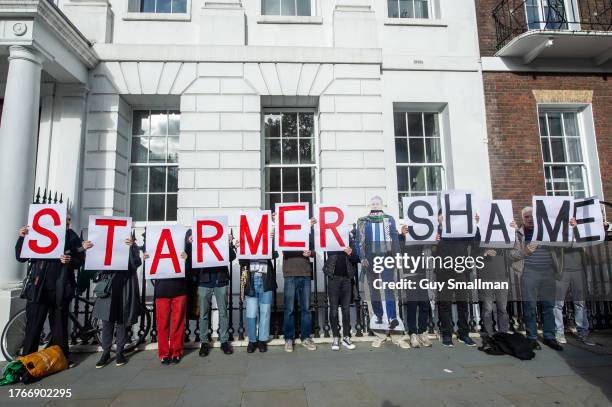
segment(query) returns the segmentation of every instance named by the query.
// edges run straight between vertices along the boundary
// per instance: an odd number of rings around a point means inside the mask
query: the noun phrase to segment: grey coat
[[[123,320],[126,325],[131,325],[135,324],[142,313],[140,303],[139,287],[137,275],[137,270],[142,263],[137,245],[133,245],[130,249],[129,262],[127,271],[100,271],[98,275],[98,281],[105,279],[111,279],[118,273],[129,273],[129,277],[123,286],[123,295],[122,299],[123,309]],[[105,298],[97,298],[92,312],[92,316],[107,321],[110,319],[112,294]]]

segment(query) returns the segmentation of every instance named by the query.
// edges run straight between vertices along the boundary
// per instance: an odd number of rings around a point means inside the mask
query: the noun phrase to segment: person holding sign
[[[141,313],[139,289],[137,271],[142,263],[139,247],[135,243],[133,236],[128,236],[124,241],[124,245],[129,248],[129,258],[124,270],[99,270],[95,279],[97,283],[94,290],[96,297],[92,315],[102,321],[102,327],[101,344],[103,351],[99,360],[96,364],[96,368],[101,368],[107,365],[111,357],[111,349],[114,333],[116,337],[116,365],[121,366],[127,363],[123,350],[126,343],[126,334],[128,327],[136,324]],[[85,250],[91,250],[95,244],[86,239],[82,245]]]
[[[528,206],[521,211],[523,224],[516,232],[516,239],[514,248],[509,252],[509,258],[513,261],[512,268],[521,277],[523,301],[523,318],[526,328],[527,337],[530,341],[533,349],[542,349],[537,340],[537,333],[536,310],[538,299],[542,305],[543,333],[543,343],[553,349],[559,351],[564,350],[556,339],[555,319],[553,313],[555,294],[555,275],[559,275],[563,269],[563,258],[561,250],[541,246],[534,241],[534,223],[532,207]]]
[[[69,304],[74,295],[76,285],[74,271],[82,266],[84,258],[81,239],[70,227],[71,215],[66,213],[65,205],[63,205],[63,216],[55,206],[60,205],[31,205],[29,226],[23,226],[19,231],[15,250],[16,260],[22,263],[30,261],[30,269],[24,289],[24,295],[26,299],[26,319],[25,336],[22,354],[26,355],[38,351],[42,331],[48,315],[51,332],[50,345],[59,345],[66,357],[69,358],[68,325]],[[56,258],[40,258],[40,252],[55,250],[53,246],[60,246],[60,255]],[[45,221],[64,226],[60,236],[50,229]],[[27,245],[35,253],[25,254]],[[69,360],[69,367],[75,364]]]
[[[224,224],[217,222],[217,231],[221,231],[208,239],[203,236],[203,226],[196,219],[196,244],[201,246],[208,245],[212,250],[214,256],[220,256],[222,265],[203,267],[192,267],[193,272],[197,274],[199,283],[198,291],[199,303],[199,328],[201,333],[200,338],[201,343],[199,353],[199,357],[207,357],[210,352],[210,338],[208,333],[210,325],[209,312],[212,307],[212,298],[214,294],[217,305],[219,325],[219,340],[221,344],[221,350],[228,355],[233,354],[233,348],[229,338],[228,286],[231,284],[229,270],[232,261],[236,258],[236,253],[231,243],[232,237],[226,233],[227,225],[227,219]],[[193,250],[193,243],[194,239],[191,228],[186,233],[185,250],[187,254],[187,260],[193,264],[193,257],[196,251]],[[217,249],[218,241],[224,239],[226,243],[222,248]],[[196,247],[197,251],[202,250],[204,247]],[[203,256],[201,264],[206,264]]]

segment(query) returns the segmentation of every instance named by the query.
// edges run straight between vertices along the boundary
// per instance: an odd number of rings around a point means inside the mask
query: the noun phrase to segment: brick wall
[[[476,0],[476,15],[478,28],[480,52],[482,56],[491,56],[495,54],[496,50],[497,41],[496,37],[495,24],[492,14],[493,10],[502,0]]]
[[[564,75],[496,72],[483,72],[490,162],[493,196],[497,198],[508,198],[513,200],[515,212],[530,202],[532,195],[545,193],[542,157],[538,129],[537,104],[532,90],[593,90],[592,103],[593,113],[604,198],[612,200],[612,80],[603,75],[590,75],[568,74]]]

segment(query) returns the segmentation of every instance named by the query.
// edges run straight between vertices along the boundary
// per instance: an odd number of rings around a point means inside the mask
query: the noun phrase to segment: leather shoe
[[[563,349],[563,347],[554,339],[545,339],[544,338],[543,343],[552,349],[556,350],[557,351],[562,351]]]

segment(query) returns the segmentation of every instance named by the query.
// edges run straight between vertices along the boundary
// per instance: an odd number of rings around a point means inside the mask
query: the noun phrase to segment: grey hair
[[[382,198],[379,195],[375,195],[370,198],[370,201],[372,201],[376,199],[377,199],[382,203],[384,202]]]
[[[523,216],[529,211],[533,211],[533,208],[531,206],[528,206],[524,207],[521,211],[521,216]]]

